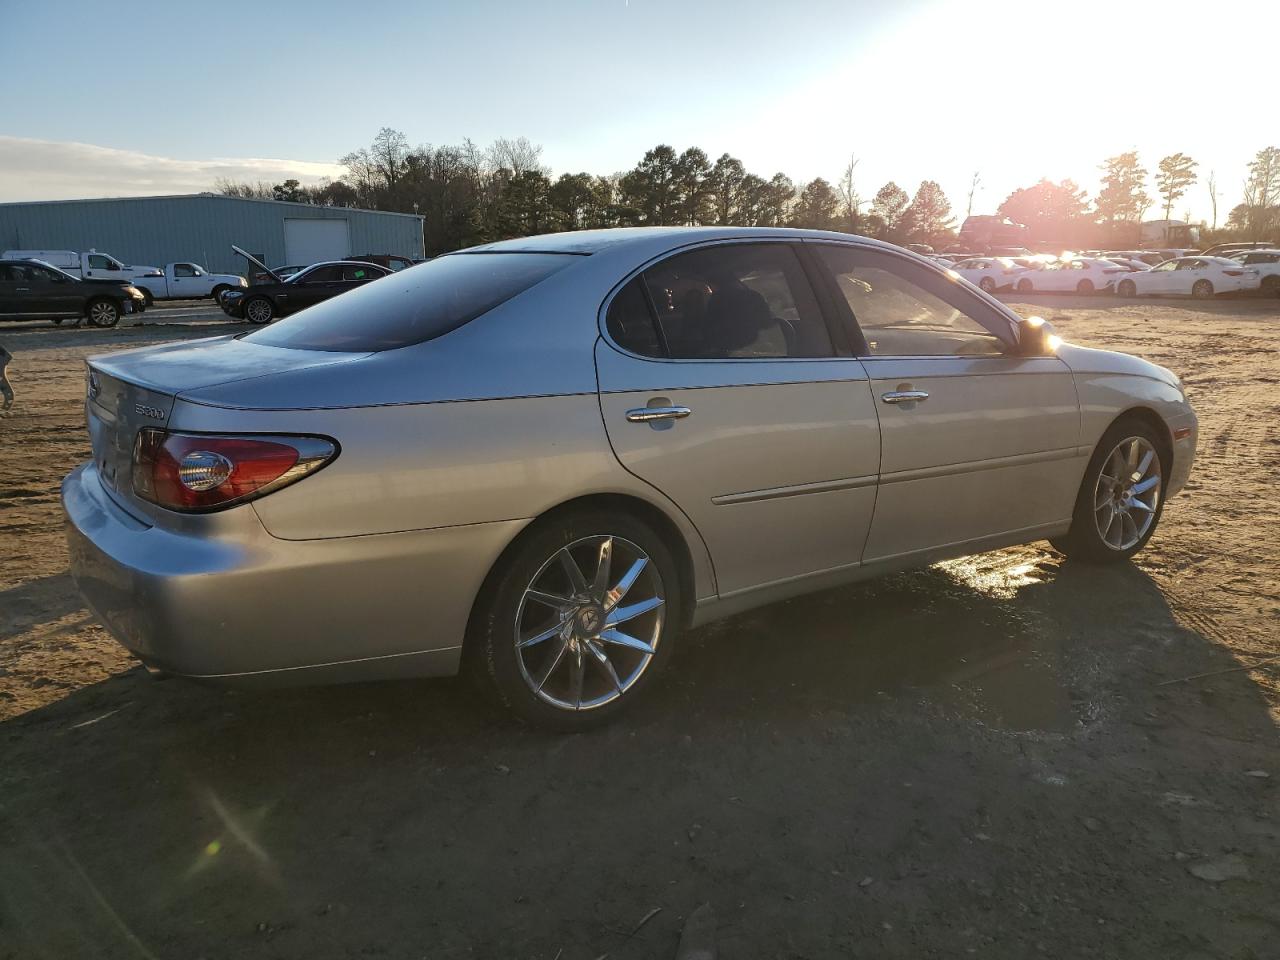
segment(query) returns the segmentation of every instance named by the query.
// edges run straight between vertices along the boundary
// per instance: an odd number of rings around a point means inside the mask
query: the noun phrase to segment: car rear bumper
[[[328,540],[286,541],[271,537],[252,514],[233,539],[146,525],[121,509],[103,489],[92,463],[76,468],[61,485],[72,576],[87,603],[116,639],[148,666],[171,674],[230,682],[304,683],[455,674],[471,605],[493,561],[524,525],[524,520]]]

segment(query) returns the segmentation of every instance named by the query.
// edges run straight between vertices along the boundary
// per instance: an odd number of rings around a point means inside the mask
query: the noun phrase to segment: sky
[[[8,94],[0,99],[0,201],[199,192],[218,179],[312,182],[341,174],[338,157],[369,142],[383,125],[402,130],[414,145],[525,136],[544,147],[543,160],[554,173],[628,170],[655,143],[701,147],[712,159],[728,151],[766,179],[781,170],[799,184],[819,175],[835,182],[853,156],[858,190],[867,200],[890,179],[912,192],[922,179],[937,179],[962,217],[972,176],[980,174],[973,213],[991,213],[1015,187],[1070,176],[1093,196],[1104,158],[1135,148],[1148,169],[1176,150],[1195,157],[1201,177],[1173,213],[1211,220],[1207,173],[1217,172],[1220,222],[1239,198],[1248,163],[1258,149],[1280,143],[1272,77],[1280,2],[1219,6],[1199,0],[1058,0],[883,0],[532,0],[367,5],[321,0],[290,2],[111,0],[0,0],[0,54]]]

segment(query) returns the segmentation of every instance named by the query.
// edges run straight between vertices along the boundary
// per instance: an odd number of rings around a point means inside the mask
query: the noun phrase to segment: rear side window
[[[246,341],[287,348],[344,352],[361,352],[394,349],[434,339],[461,326],[523,292],[573,263],[574,255],[531,253],[465,253],[442,256],[413,268],[393,274],[312,307],[244,337]]]
[[[683,359],[757,359],[830,357],[834,352],[824,319],[795,252],[786,243],[761,244],[720,244],[677,255],[648,268],[640,277],[647,300],[634,280],[619,293],[605,321],[617,344],[642,355]],[[648,312],[652,328],[646,329],[642,317]]]

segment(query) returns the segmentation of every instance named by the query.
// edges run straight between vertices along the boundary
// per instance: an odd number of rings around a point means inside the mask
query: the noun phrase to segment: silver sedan
[[[1122,561],[1144,547],[1191,468],[1198,424],[1176,375],[1137,358],[1064,344],[1043,321],[1025,320],[936,264],[891,245],[839,234],[759,228],[654,228],[575,233],[501,242],[436,258],[249,334],[101,355],[87,365],[87,413],[94,457],[65,479],[62,492],[75,579],[91,607],[123,645],[156,671],[223,681],[320,682],[474,672],[521,719],[569,730],[614,715],[656,680],[684,629],[764,603],[950,557],[1043,539],[1082,561]]]

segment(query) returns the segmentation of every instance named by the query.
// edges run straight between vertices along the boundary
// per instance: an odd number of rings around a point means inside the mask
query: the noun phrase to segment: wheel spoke
[[[651,655],[655,653],[654,648],[643,641],[615,629],[606,629],[600,635],[600,639],[605,642],[625,647]]]
[[[558,611],[566,610],[574,605],[571,599],[531,588],[526,591],[526,597],[537,601]]]
[[[1137,540],[1139,536],[1137,525],[1133,517],[1126,513],[1122,516],[1120,544],[1130,544]]]
[[[1128,452],[1125,456],[1125,463],[1132,469],[1136,469],[1138,462],[1139,443],[1137,439],[1134,439],[1129,442],[1129,448]]]
[[[545,668],[535,682],[535,692],[541,692],[546,683],[562,662],[569,646],[562,638],[557,651],[549,660]]]
[[[560,562],[569,580],[574,597],[586,596],[589,591],[584,577],[576,561],[572,556],[567,548],[561,548],[559,555]]]
[[[615,668],[604,650],[593,642],[588,642],[587,647],[597,663],[599,663],[616,691],[622,693],[622,685]]]
[[[640,557],[631,565],[615,587],[605,596],[605,607],[607,612],[617,606],[630,590],[645,568],[648,562],[647,557]]]
[[[526,648],[534,646],[560,634],[564,626],[562,622],[557,624],[545,630],[526,638],[520,640],[518,644],[519,648]]]
[[[1131,507],[1148,514],[1154,514],[1154,507],[1138,499],[1134,499],[1131,503]]]
[[[1145,493],[1158,485],[1160,480],[1159,476],[1154,476],[1136,484],[1131,488],[1131,492],[1135,495],[1139,495]]]
[[[581,707],[583,685],[585,670],[583,655],[580,648],[571,654],[570,673],[570,698],[576,709]]]
[[[660,597],[653,597],[645,600],[625,606],[617,606],[607,617],[604,629],[609,629],[640,616],[661,606],[665,601]]]
[[[1146,475],[1147,471],[1155,455],[1155,450],[1148,450],[1142,458],[1132,478],[1135,481],[1139,480],[1142,476]]]
[[[603,598],[607,590],[610,576],[613,545],[613,538],[609,537],[603,540],[600,545],[596,571],[591,587],[592,598]]]

